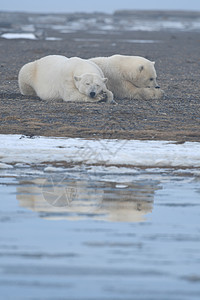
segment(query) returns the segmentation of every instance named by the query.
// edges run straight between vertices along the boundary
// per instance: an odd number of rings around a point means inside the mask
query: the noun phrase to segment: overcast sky
[[[162,10],[160,9],[169,10],[189,10],[200,11],[200,0],[167,0],[163,1],[155,0],[107,0],[101,0],[97,1],[93,0],[45,0],[35,0],[31,1],[27,0],[2,0],[0,6],[0,11],[16,11],[39,12],[91,12],[98,11],[110,13],[120,9],[148,9],[156,10],[154,9]]]

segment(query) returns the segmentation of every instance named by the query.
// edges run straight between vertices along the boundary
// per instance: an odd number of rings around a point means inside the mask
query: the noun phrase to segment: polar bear
[[[142,57],[138,56],[126,56],[117,54],[109,57],[101,57],[91,58],[90,60],[98,65],[102,70],[104,74],[108,79],[107,85],[108,89],[112,91],[116,99],[121,99],[125,98],[132,99],[143,99],[147,100],[154,99],[160,99],[164,96],[164,91],[160,89],[157,83],[156,78],[157,78],[156,71],[154,66],[155,62],[152,62]]]
[[[19,72],[18,80],[20,92],[25,95],[36,95],[45,100],[51,100],[62,99],[65,101],[77,101],[79,102],[84,101],[93,102],[102,101],[113,102],[113,95],[106,87],[107,78],[104,78],[104,75],[101,69],[93,62],[76,57],[68,58],[64,56],[56,55],[49,55],[38,60],[25,64]]]

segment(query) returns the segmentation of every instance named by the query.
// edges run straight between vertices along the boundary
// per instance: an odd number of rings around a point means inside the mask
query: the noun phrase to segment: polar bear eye
[[[153,81],[155,79],[151,78],[150,77],[150,81]]]

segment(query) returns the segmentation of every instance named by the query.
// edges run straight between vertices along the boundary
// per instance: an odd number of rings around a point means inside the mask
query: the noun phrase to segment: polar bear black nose
[[[158,89],[161,87],[159,86],[154,87],[157,89]]]
[[[96,93],[94,92],[90,92],[90,97],[93,98],[95,97]]]

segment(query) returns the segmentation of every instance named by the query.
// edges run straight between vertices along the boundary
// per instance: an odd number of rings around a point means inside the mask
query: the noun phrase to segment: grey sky
[[[100,11],[110,13],[120,9],[148,9],[156,10],[154,9],[162,10],[160,9],[169,10],[189,10],[200,11],[200,1],[196,0],[167,0],[163,1],[153,0],[103,0],[96,1],[92,0],[55,0],[35,0],[31,1],[25,0],[5,0],[1,2],[0,7],[0,11],[17,11],[40,12],[89,12]]]

